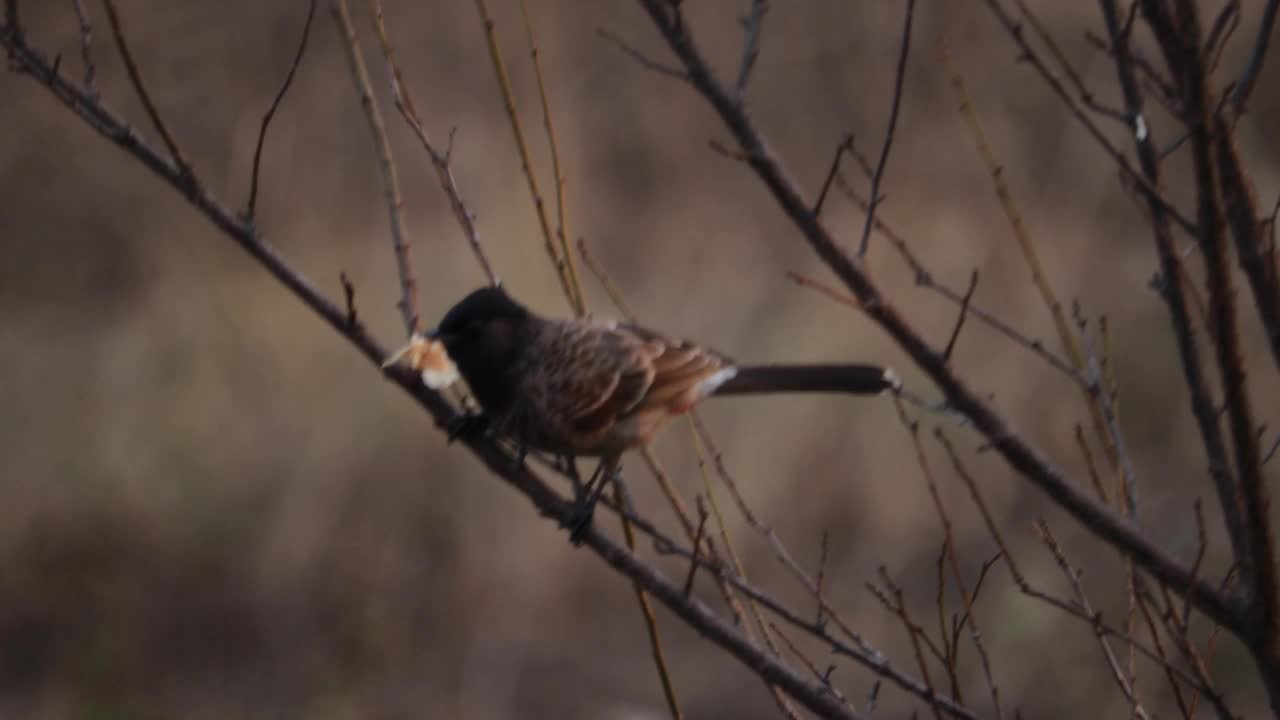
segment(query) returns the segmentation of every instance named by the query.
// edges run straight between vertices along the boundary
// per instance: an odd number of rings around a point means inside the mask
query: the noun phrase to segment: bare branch
[[[275,113],[289,89],[305,52],[316,7],[316,0],[309,0],[307,13],[299,45],[285,77],[271,104],[262,119],[253,158],[250,192],[246,215],[252,221],[255,217],[259,181],[260,163],[266,133]]]

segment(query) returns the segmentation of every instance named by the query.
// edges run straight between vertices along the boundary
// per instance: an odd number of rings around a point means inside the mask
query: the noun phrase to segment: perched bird
[[[739,365],[717,352],[631,324],[578,319],[550,319],[535,314],[496,286],[475,290],[451,308],[427,338],[429,344],[440,342],[483,410],[483,423],[513,441],[521,451],[535,449],[566,457],[588,456],[602,459],[587,487],[579,490],[578,520],[570,537],[576,539],[585,528],[601,491],[618,467],[622,453],[646,445],[673,419],[709,396],[783,392],[875,394],[901,386],[896,376],[886,368],[857,364],[780,365]],[[437,370],[423,380],[450,376]],[[393,363],[405,350],[388,360]]]

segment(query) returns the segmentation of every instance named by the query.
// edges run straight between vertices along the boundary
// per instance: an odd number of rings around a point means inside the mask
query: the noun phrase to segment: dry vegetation
[[[1280,713],[1280,590],[1268,482],[1280,466],[1280,294],[1274,250],[1280,175],[1280,85],[1270,47],[1280,1],[891,2],[410,2],[174,3],[5,0],[0,39],[12,71],[0,76],[0,457],[0,717],[902,717],[1247,717]],[[751,361],[842,360],[889,363],[905,378],[910,396],[854,401],[840,396],[723,400],[667,434],[652,458],[628,457],[626,527],[619,530],[616,500],[577,550],[554,522],[566,512],[564,478],[537,461],[515,469],[503,444],[483,438],[449,447],[441,430],[458,406],[397,367],[376,375],[385,353],[468,290],[494,278],[547,314],[628,315]]]

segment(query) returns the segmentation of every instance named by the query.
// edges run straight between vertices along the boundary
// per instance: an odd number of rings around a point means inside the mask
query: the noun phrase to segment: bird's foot
[[[591,479],[581,491],[576,493],[577,497],[569,516],[563,524],[569,531],[569,539],[574,546],[581,545],[588,530],[592,525],[594,510],[600,499],[606,486],[612,482],[620,473],[620,467],[615,467],[612,472],[605,472],[605,463],[601,463]]]
[[[488,416],[482,413],[463,413],[450,420],[446,429],[448,443],[452,443],[460,439],[465,440],[471,440],[479,438],[489,431],[491,424]]]

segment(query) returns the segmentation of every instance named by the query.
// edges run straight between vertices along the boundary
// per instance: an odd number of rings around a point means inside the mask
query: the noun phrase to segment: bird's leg
[[[567,525],[570,531],[570,541],[575,545],[580,545],[587,529],[591,526],[594,510],[606,486],[621,474],[621,467],[616,458],[606,458],[601,460],[591,478],[578,497]]]
[[[556,455],[552,466],[554,470],[563,474],[569,478],[571,482],[574,494],[575,500],[581,498],[583,494],[583,487],[581,478],[574,457],[569,455]]]
[[[459,439],[468,440],[479,438],[491,429],[492,424],[488,416],[482,413],[464,412],[451,419],[446,428],[447,440],[450,444]]]

